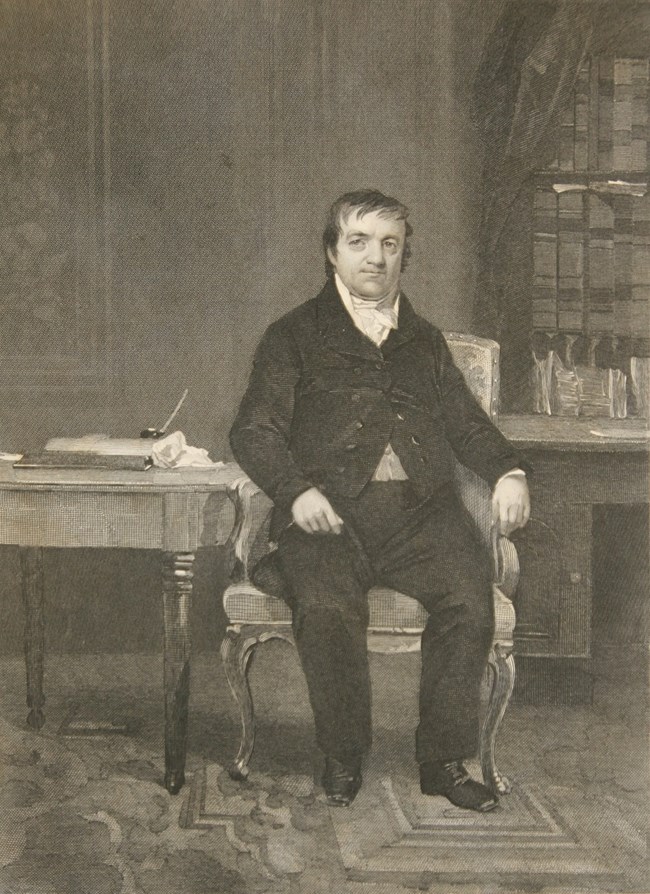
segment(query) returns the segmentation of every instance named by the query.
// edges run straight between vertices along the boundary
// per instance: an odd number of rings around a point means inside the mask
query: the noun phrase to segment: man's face
[[[378,302],[390,295],[396,295],[399,287],[402,257],[404,251],[406,226],[404,220],[383,216],[378,212],[370,212],[360,216],[354,209],[347,218],[340,221],[342,232],[338,240],[335,251],[328,249],[328,258],[343,282],[353,295],[371,302]]]

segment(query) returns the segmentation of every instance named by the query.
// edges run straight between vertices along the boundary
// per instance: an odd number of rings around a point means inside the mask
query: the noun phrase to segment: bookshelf
[[[555,154],[548,168],[535,173],[533,193],[533,258],[532,319],[534,412],[553,415],[599,417],[650,416],[650,196],[648,192],[648,128],[650,104],[650,59],[602,56],[589,59],[579,72],[572,98],[561,118]]]

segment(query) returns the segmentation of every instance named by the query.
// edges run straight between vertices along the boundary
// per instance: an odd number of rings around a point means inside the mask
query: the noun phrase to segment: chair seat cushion
[[[254,587],[249,581],[227,587],[223,601],[225,612],[231,624],[262,624],[266,623],[287,624],[291,622],[291,610],[285,602],[275,597],[268,595]],[[421,631],[426,623],[427,614],[424,608],[414,599],[385,587],[373,587],[368,594],[370,618],[369,628]]]
[[[289,625],[291,621],[291,610],[285,602],[258,589],[248,581],[228,586],[224,594],[223,605],[230,624],[239,625],[249,624],[258,625]],[[369,609],[369,630],[390,633],[416,634],[422,631],[427,621],[427,611],[414,599],[391,589],[383,587],[373,587],[368,593]],[[516,618],[513,605],[497,586],[493,585],[494,618],[495,622],[494,641],[511,648]]]

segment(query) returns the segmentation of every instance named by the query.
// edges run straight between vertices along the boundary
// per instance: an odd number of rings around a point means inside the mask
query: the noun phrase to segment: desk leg
[[[24,643],[26,667],[28,717],[26,722],[34,729],[39,730],[45,722],[43,707],[45,700],[43,691],[44,647],[43,578],[43,552],[41,548],[21,547],[19,551],[22,581],[22,593],[24,609]]]
[[[163,571],[164,651],[165,746],[165,786],[171,794],[176,794],[184,784],[187,738],[190,667],[191,638],[190,631],[190,609],[192,586],[194,553],[165,553]]]

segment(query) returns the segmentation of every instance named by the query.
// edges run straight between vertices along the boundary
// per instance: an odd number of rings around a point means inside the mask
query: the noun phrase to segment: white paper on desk
[[[153,441],[151,452],[154,466],[167,469],[192,467],[199,468],[215,468],[223,466],[222,462],[212,462],[206,449],[194,447],[187,444],[184,434],[180,431],[176,431],[163,438]]]

